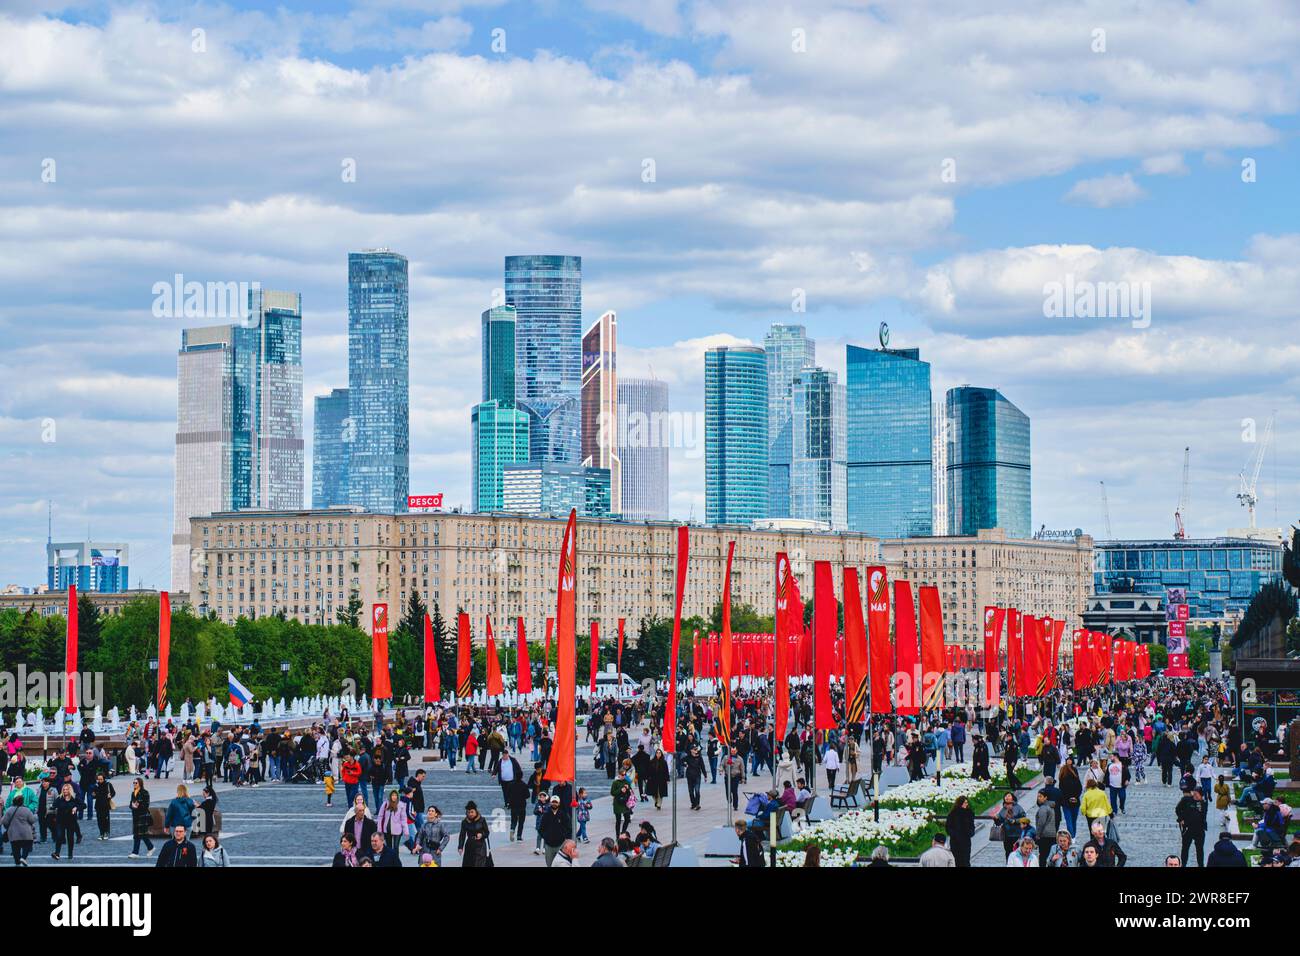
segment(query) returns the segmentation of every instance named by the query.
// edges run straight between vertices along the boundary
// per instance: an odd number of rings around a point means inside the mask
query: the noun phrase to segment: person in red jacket
[[[465,754],[467,766],[467,773],[473,774],[478,772],[476,766],[479,747],[479,739],[473,728],[471,728],[466,738],[465,745]]]
[[[354,804],[364,770],[354,754],[349,754],[343,759],[340,770],[340,774],[343,781],[348,805]]]

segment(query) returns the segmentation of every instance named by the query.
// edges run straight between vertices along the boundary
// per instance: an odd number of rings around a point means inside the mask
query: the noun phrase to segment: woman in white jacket
[[[227,852],[220,844],[216,835],[209,833],[203,837],[203,849],[199,859],[199,866],[204,868],[211,867],[229,867],[229,861]]]

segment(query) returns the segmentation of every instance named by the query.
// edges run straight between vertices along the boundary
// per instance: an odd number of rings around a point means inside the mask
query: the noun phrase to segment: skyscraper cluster
[[[846,383],[838,383],[836,373],[817,366],[815,346],[803,326],[776,324],[766,334],[763,346],[717,347],[705,354],[706,521],[744,524],[763,517],[809,521],[833,530],[847,530],[891,538],[939,535],[972,535],[983,528],[1001,528],[1014,537],[1030,536],[1030,434],[1028,417],[994,389],[963,386],[949,390],[945,403],[932,403],[930,365],[922,360],[918,349],[890,349],[883,334],[880,349],[846,346]]]
[[[641,519],[667,518],[667,448],[644,448],[630,439],[625,426],[627,406],[617,373],[617,314],[606,310],[584,333],[582,326],[582,257],[557,255],[506,256],[504,271],[504,303],[482,313],[482,396],[471,412],[473,509],[477,512],[504,511],[557,515],[575,507],[584,517],[631,516]],[[640,407],[667,401],[666,388],[628,392]]]

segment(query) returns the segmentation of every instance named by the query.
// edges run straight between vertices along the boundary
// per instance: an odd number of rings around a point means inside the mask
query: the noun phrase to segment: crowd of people
[[[1079,692],[1062,689],[1036,699],[1008,700],[996,707],[954,706],[908,715],[878,715],[846,724],[842,689],[832,691],[836,727],[815,732],[810,688],[793,687],[786,735],[775,740],[771,687],[734,694],[726,741],[715,697],[696,695],[687,686],[679,697],[673,753],[662,749],[663,697],[579,701],[594,768],[608,779],[609,818],[592,819],[600,792],[546,779],[555,717],[553,698],[513,708],[430,705],[353,717],[345,711],[298,729],[148,721],[128,729],[124,742],[112,750],[89,729],[50,759],[30,784],[21,738],[6,731],[0,739],[0,781],[11,780],[1,821],[15,864],[24,866],[34,845],[50,843],[52,859],[74,859],[87,820],[106,841],[117,801],[126,800],[132,821],[132,857],[158,855],[158,866],[227,866],[231,860],[219,837],[217,784],[250,788],[293,781],[319,784],[326,807],[344,789],[335,866],[439,866],[453,849],[463,867],[493,866],[493,837],[531,845],[547,866],[578,866],[586,845],[596,842],[593,866],[653,865],[662,844],[651,821],[631,825],[642,802],[661,807],[676,776],[685,786],[684,812],[700,811],[704,786],[720,787],[735,816],[740,866],[764,866],[774,809],[798,821],[825,782],[824,794],[862,791],[888,767],[905,767],[911,781],[928,776],[945,764],[970,762],[972,777],[988,780],[996,756],[1007,788],[989,823],[1009,867],[1123,867],[1128,860],[1119,829],[1135,786],[1176,786],[1183,792],[1174,812],[1182,843],[1167,861],[1174,865],[1245,866],[1229,824],[1239,807],[1261,815],[1252,839],[1264,865],[1300,865],[1300,841],[1288,840],[1291,809],[1282,801],[1262,743],[1245,741],[1218,681],[1150,679]],[[466,803],[459,827],[449,826],[423,791],[431,771],[495,777],[507,826],[491,825],[475,802]],[[955,801],[921,866],[970,866],[977,826],[968,798]],[[174,777],[180,778],[164,809],[152,810],[149,785]],[[1020,774],[1042,776],[1030,805],[1023,805]],[[890,865],[883,846],[870,865]],[[1205,843],[1212,828],[1220,834],[1207,855]]]

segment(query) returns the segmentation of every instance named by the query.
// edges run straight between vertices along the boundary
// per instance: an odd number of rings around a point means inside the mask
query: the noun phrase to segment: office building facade
[[[847,457],[847,518],[849,530],[885,537],[929,536],[933,529],[933,499],[932,422],[930,368],[916,349],[869,349],[846,346]]]
[[[792,493],[791,480],[794,438],[792,417],[794,410],[793,384],[804,369],[815,366],[815,341],[808,338],[804,325],[773,324],[764,338],[768,381],[768,457],[769,467],[767,515],[773,517],[792,517],[791,502]]]
[[[552,462],[530,462],[504,466],[502,480],[503,510],[520,514],[551,516],[565,516],[574,509],[580,517],[607,518],[611,516],[610,495],[610,473],[608,469],[584,466],[565,465]]]
[[[348,504],[348,473],[349,447],[355,435],[351,421],[348,390],[336,388],[327,396],[318,396],[314,399],[313,440],[312,508],[325,508]]]
[[[534,461],[578,465],[581,460],[581,419],[582,339],[581,257],[557,255],[506,256],[504,275],[505,302],[516,310],[515,351],[515,399],[517,406],[529,414],[530,422],[530,458]]]
[[[300,293],[255,289],[250,291],[249,312],[250,336],[256,344],[256,385],[252,398],[254,469],[252,507],[295,510],[303,507],[304,478],[302,331],[301,297]]]
[[[499,511],[505,507],[503,477],[505,468],[510,465],[529,462],[529,419],[526,413],[512,405],[490,399],[474,406],[471,417],[472,504],[475,512]]]
[[[1029,417],[995,389],[962,386],[948,390],[946,402],[947,498],[948,534],[971,535],[984,528],[1003,528],[1011,537],[1028,538],[1031,534],[1031,469]]]
[[[792,407],[791,412],[790,517],[825,523],[833,530],[844,531],[847,526],[846,391],[834,372],[814,367],[804,367],[791,382]]]
[[[706,520],[709,524],[745,524],[765,516],[769,505],[767,360],[763,348],[751,346],[725,346],[707,350],[705,356],[705,438]]]
[[[1205,539],[1110,540],[1098,542],[1093,576],[1096,593],[1146,594],[1166,597],[1171,588],[1184,589],[1191,619],[1207,622],[1239,619],[1256,593],[1267,584],[1282,580],[1283,546],[1268,540],[1231,537]]]
[[[384,513],[405,510],[409,487],[409,278],[407,258],[384,248],[348,254],[349,366],[349,413],[354,431],[348,459],[349,504]]]
[[[481,401],[486,402],[494,401],[507,406],[513,406],[516,398],[515,375],[515,352],[517,317],[514,307],[507,305],[492,308],[483,312],[481,319],[482,351],[482,384]]]
[[[47,544],[47,587],[49,591],[66,591],[71,583],[81,592],[118,593],[129,590],[129,547],[123,543],[103,543],[87,541],[52,543]]]
[[[621,514],[625,520],[636,522],[668,519],[669,503],[669,438],[671,431],[669,415],[669,393],[667,383],[652,379],[620,377],[618,381],[618,420],[617,443],[621,457]]]
[[[581,441],[581,457],[583,466],[605,469],[610,472],[610,508],[613,514],[620,514],[622,509],[622,464],[618,444],[617,317],[614,311],[606,311],[585,333],[582,340]]]

